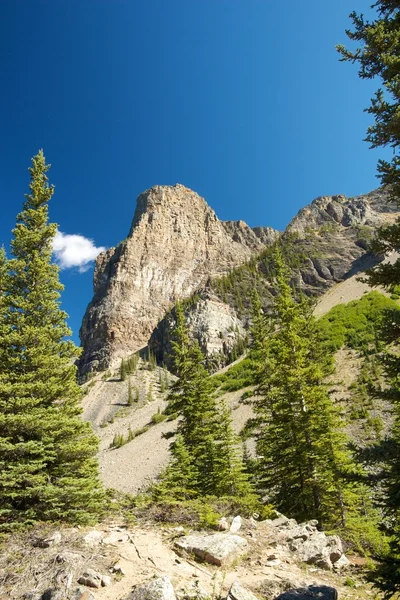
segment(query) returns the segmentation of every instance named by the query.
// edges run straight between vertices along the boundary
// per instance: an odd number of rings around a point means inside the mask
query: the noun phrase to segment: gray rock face
[[[150,344],[163,361],[170,344],[171,321],[166,316],[178,299],[186,298],[202,289],[200,299],[187,310],[189,326],[210,360],[216,360],[216,367],[226,364],[221,357],[235,346],[246,323],[240,322],[234,310],[223,301],[209,294],[209,279],[226,274],[259,253],[276,239],[279,233],[267,227],[250,228],[243,221],[221,222],[202,198],[182,185],[153,187],[139,196],[136,211],[128,237],[118,246],[98,255],[94,276],[94,296],[86,311],[80,332],[83,352],[80,362],[81,374],[117,365],[120,359]],[[341,195],[320,197],[301,210],[286,229],[302,243],[294,247],[306,257],[306,262],[294,274],[293,283],[308,295],[319,296],[335,283],[376,264],[377,260],[368,254],[369,243],[377,227],[394,222],[398,208],[388,203],[386,191],[379,189],[368,194],[352,198]]]
[[[266,232],[258,236],[244,223],[222,223],[204,200],[196,193],[181,185],[169,186],[156,186],[139,195],[131,229],[127,238],[117,247],[100,254],[96,262],[94,277],[94,297],[87,309],[80,332],[83,354],[80,363],[81,373],[104,368],[146,345],[153,330],[166,313],[177,300],[188,296],[205,284],[210,277],[225,274],[263,249],[268,236]]]
[[[287,231],[302,239],[302,250],[309,258],[299,272],[299,278],[296,284],[308,294],[319,295],[335,283],[375,265],[379,261],[366,253],[377,228],[382,225],[392,223],[398,213],[398,208],[388,203],[386,191],[379,189],[368,194],[352,198],[341,195],[320,197],[301,210],[288,226]]]
[[[215,370],[227,364],[229,357],[239,341],[245,339],[246,333],[242,321],[238,318],[234,309],[220,300],[207,290],[203,290],[193,304],[185,308],[185,318],[191,337],[197,340],[201,349],[208,358],[210,370]],[[155,355],[159,363],[163,363],[168,369],[173,370],[171,359],[173,333],[176,325],[176,316],[173,309],[157,326],[150,337],[149,344],[150,349]]]
[[[248,542],[243,538],[239,536],[226,533],[218,533],[210,535],[191,535],[180,538],[174,543],[178,550],[193,553],[201,559],[218,566],[225,566],[230,564],[237,558],[246,552],[248,548]]]
[[[165,576],[150,581],[136,587],[134,591],[129,596],[127,600],[176,600],[175,592],[169,577]]]

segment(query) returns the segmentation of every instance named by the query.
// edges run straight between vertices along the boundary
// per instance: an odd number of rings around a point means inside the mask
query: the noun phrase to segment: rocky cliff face
[[[398,208],[388,202],[386,192],[380,188],[368,194],[352,198],[341,195],[320,197],[301,210],[288,226],[287,231],[298,236],[301,250],[308,258],[299,271],[298,285],[308,294],[319,296],[332,285],[375,265],[380,260],[368,253],[369,245],[378,227],[393,222],[398,214]]]
[[[204,289],[194,297],[192,302],[186,306],[184,310],[185,318],[191,337],[196,338],[202,351],[208,359],[208,367],[211,371],[215,371],[237,357],[238,345],[242,340],[242,347],[247,335],[242,321],[238,317],[234,309],[222,301],[208,290]],[[174,308],[163,318],[151,335],[149,342],[149,347],[156,357],[158,363],[163,363],[169,370],[174,371],[174,366],[171,361],[173,332],[176,326],[176,316]],[[239,353],[243,352],[244,346]]]
[[[94,277],[94,297],[85,314],[80,333],[84,351],[80,363],[81,374],[115,365],[120,359],[150,344],[160,360],[165,360],[170,343],[174,320],[170,310],[178,299],[190,297],[194,292],[206,288],[209,280],[225,274],[258,255],[278,237],[279,233],[268,227],[251,228],[242,221],[221,223],[203,198],[182,185],[153,187],[140,195],[129,235],[120,245],[101,254],[97,259]],[[293,273],[293,281],[309,295],[319,296],[332,285],[374,264],[375,259],[368,254],[368,245],[377,227],[394,221],[397,208],[388,204],[386,193],[380,189],[365,195],[349,199],[342,195],[318,198],[301,210],[289,225],[283,239],[291,233],[295,241],[292,251],[307,258]],[[237,313],[237,301],[245,300],[250,286],[254,285],[254,271],[239,282],[240,287],[218,297],[203,290],[196,301],[186,308],[186,316],[192,332],[207,355],[220,366],[241,338],[247,319]],[[265,263],[266,259],[262,253],[255,269],[261,278],[261,289],[270,289]]]
[[[169,186],[155,186],[138,196],[136,211],[128,237],[120,245],[101,254],[96,261],[94,280],[94,297],[87,309],[80,332],[83,352],[80,362],[80,370],[82,374],[93,370],[104,369],[116,363],[120,358],[136,351],[146,345],[153,330],[166,313],[177,300],[189,296],[206,283],[209,278],[225,274],[260,251],[279,234],[268,228],[264,228],[254,231],[243,222],[221,222],[202,197],[182,185]]]

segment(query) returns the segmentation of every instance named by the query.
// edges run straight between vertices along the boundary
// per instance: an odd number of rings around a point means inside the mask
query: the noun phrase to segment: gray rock
[[[175,542],[175,546],[178,550],[193,553],[200,558],[210,563],[219,566],[226,566],[230,564],[237,558],[245,553],[248,548],[248,542],[242,537],[228,533],[219,533],[210,535],[191,535],[180,538]]]
[[[60,532],[56,531],[52,535],[45,538],[37,539],[34,544],[37,547],[44,548],[48,548],[55,545],[59,544],[62,540],[62,536]]]
[[[291,538],[289,542],[289,548],[297,554],[298,558],[304,562],[317,565],[319,567],[327,570],[331,570],[335,562],[339,560],[343,553],[341,539],[337,536],[326,536],[325,533],[316,531],[305,539],[303,537]]]
[[[88,545],[95,545],[99,544],[102,540],[104,536],[103,533],[97,530],[93,530],[86,534],[83,538],[84,543]]]
[[[333,567],[335,571],[340,571],[344,569],[348,568],[352,565],[348,559],[345,555],[346,554],[342,554],[340,558],[336,561],[334,563]]]
[[[251,592],[241,585],[239,581],[235,580],[232,585],[227,596],[227,600],[258,600],[257,596],[256,596]]]
[[[169,577],[164,576],[159,578],[151,580],[141,585],[138,585],[130,595],[127,600],[176,600],[175,592]]]
[[[229,531],[231,532],[229,533],[235,533],[239,531],[242,525],[242,519],[240,516],[236,516],[232,521]]]
[[[78,583],[92,588],[100,588],[102,583],[102,575],[91,568],[87,568],[82,575],[78,578]]]
[[[72,596],[72,600],[95,600],[96,598],[94,594],[90,591],[89,590],[85,590],[82,588],[76,588]]]
[[[65,600],[65,594],[62,590],[54,588],[50,588],[44,592],[41,597],[41,600]]]
[[[191,338],[196,339],[203,352],[208,358],[208,367],[213,371],[226,365],[229,361],[230,354],[237,345],[239,341],[245,338],[246,332],[234,309],[220,299],[208,289],[199,291],[194,302],[184,308],[185,320],[187,324]],[[149,347],[157,359],[158,363],[163,363],[170,371],[174,371],[174,364],[172,358],[172,342],[176,325],[176,316],[174,308],[158,324],[152,333],[148,343]]]
[[[328,586],[322,585],[319,586],[315,585],[304,587],[290,590],[283,593],[278,596],[275,600],[337,600],[338,596],[338,593],[336,589]]]
[[[107,587],[111,585],[112,581],[110,576],[104,575],[103,574],[101,581],[102,588],[103,587]]]

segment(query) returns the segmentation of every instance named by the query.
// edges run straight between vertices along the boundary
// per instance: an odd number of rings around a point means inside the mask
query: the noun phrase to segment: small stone
[[[88,544],[89,545],[94,545],[98,544],[102,541],[103,537],[103,533],[97,530],[93,530],[84,536],[83,539],[84,543]]]
[[[242,525],[242,519],[240,516],[236,516],[233,520],[230,527],[230,533],[235,533],[239,531]]]
[[[227,519],[224,517],[223,517],[218,521],[217,525],[217,529],[220,531],[226,531],[229,529],[229,525]]]
[[[126,575],[126,571],[125,570],[119,562],[112,567],[112,572],[124,576]]]
[[[88,568],[85,571],[78,580],[78,583],[83,585],[97,589],[101,587],[102,575],[92,569]]]
[[[101,581],[101,586],[103,587],[107,587],[111,585],[112,581],[110,576],[104,575],[103,574]]]
[[[50,536],[46,538],[38,539],[34,544],[34,546],[42,548],[48,548],[54,545],[56,545],[60,543],[62,539],[62,536],[60,532],[56,531]]]
[[[87,590],[83,590],[82,588],[76,588],[76,589],[73,594],[72,599],[73,600],[95,600],[95,596],[92,592]]]
[[[256,596],[251,592],[241,585],[239,581],[235,580],[232,585],[228,594],[227,600],[258,600]]]
[[[351,564],[348,558],[343,554],[342,554],[340,558],[336,561],[335,561],[333,566],[335,571],[337,570],[338,571],[349,567]]]
[[[141,585],[137,586],[127,599],[129,600],[176,600],[175,592],[168,576],[164,576],[159,578],[151,580]]]

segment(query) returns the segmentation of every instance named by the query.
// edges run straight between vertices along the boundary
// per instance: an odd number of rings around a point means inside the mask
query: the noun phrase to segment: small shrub
[[[159,412],[156,413],[151,416],[151,421],[153,424],[157,424],[162,422],[166,420],[168,417],[167,415]]]

